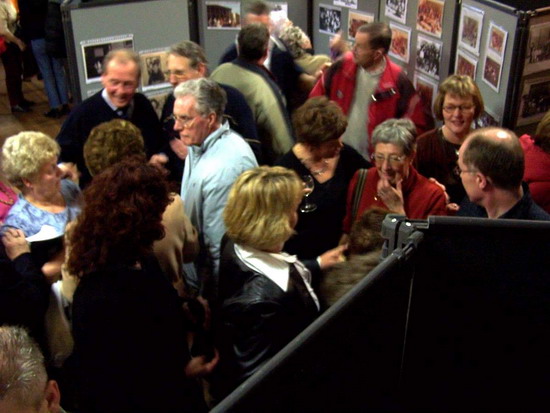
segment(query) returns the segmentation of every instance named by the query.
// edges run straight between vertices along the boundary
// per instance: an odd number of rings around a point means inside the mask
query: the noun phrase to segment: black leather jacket
[[[235,254],[233,241],[227,240],[223,244],[220,264],[218,300],[213,307],[213,314],[216,343],[220,352],[220,362],[212,379],[212,390],[215,397],[221,400],[238,385],[253,374],[268,360],[280,350],[315,319],[318,314],[316,307],[311,305],[311,297],[304,297],[292,286],[285,292],[267,277],[248,268]]]

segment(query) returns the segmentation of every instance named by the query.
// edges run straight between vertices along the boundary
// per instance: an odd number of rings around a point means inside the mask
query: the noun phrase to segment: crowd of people
[[[25,131],[6,139],[1,152],[0,208],[0,325],[26,327],[0,327],[0,409],[63,412],[62,406],[71,412],[201,412],[215,405],[250,376],[379,263],[382,246],[381,225],[388,212],[422,220],[433,214],[550,221],[550,112],[541,121],[533,137],[498,127],[473,130],[473,121],[484,112],[483,97],[472,78],[453,74],[441,83],[432,112],[442,124],[436,128],[430,107],[425,107],[405,73],[387,58],[392,32],[385,23],[369,23],[358,28],[355,45],[333,62],[327,55],[315,60],[308,38],[299,30],[286,27],[279,38],[270,31],[269,8],[264,2],[252,2],[244,15],[236,46],[230,46],[222,63],[209,78],[204,50],[189,40],[170,47],[166,77],[175,88],[158,120],[148,100],[136,91],[141,68],[136,53],[126,49],[109,52],[102,66],[102,90],[73,109],[55,140],[39,132]],[[296,107],[289,104],[294,92],[306,90],[310,95]],[[314,188],[303,186],[306,175]],[[31,382],[19,378],[31,374]]]

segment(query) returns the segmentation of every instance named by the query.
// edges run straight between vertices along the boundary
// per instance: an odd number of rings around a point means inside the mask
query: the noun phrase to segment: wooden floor
[[[0,147],[6,138],[15,134],[21,131],[28,130],[40,131],[54,138],[58,133],[65,118],[57,119],[51,119],[42,115],[50,109],[44,89],[43,82],[34,77],[29,81],[23,82],[23,89],[25,98],[36,103],[32,108],[32,112],[12,114],[10,107],[6,90],[5,77],[3,66],[0,61]]]

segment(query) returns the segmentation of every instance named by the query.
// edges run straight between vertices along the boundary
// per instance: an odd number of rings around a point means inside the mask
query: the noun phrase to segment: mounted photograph
[[[459,26],[458,46],[462,47],[469,52],[479,56],[479,53],[484,12],[481,10],[462,5]]]
[[[370,23],[374,21],[374,14],[362,13],[353,11],[349,11],[348,16],[348,37],[350,40],[354,40],[358,28],[364,24]]]
[[[207,29],[212,30],[218,29],[219,30],[239,30],[241,26],[241,14],[240,10],[241,6],[241,2],[225,1],[206,1],[207,23]]]
[[[416,28],[421,31],[427,33],[436,37],[441,38],[442,34],[443,17],[444,7],[444,0],[419,0],[418,7]]]
[[[418,35],[417,39],[416,60],[416,69],[433,77],[439,80],[440,74],[440,64],[441,60],[443,43],[422,35]]]
[[[455,73],[459,75],[465,75],[470,77],[475,80],[477,65],[477,58],[472,57],[460,50],[457,50],[457,56],[455,66]]]
[[[550,69],[550,22],[546,22],[541,24],[532,25],[529,30],[529,37],[527,45],[527,51],[523,75],[534,73],[541,71]]]
[[[410,62],[409,61],[410,49],[410,39],[411,29],[407,27],[398,25],[390,22],[389,26],[390,26],[392,33],[391,45],[390,46],[389,55],[397,59],[406,63]]]
[[[484,82],[488,84],[494,91],[499,92],[501,72],[502,70],[502,63],[497,61],[489,56],[486,56],[484,63],[483,74],[483,78]]]
[[[168,87],[170,86],[168,77],[165,73],[168,71],[167,62],[167,53],[165,49],[160,50],[152,50],[140,52],[141,72],[141,86],[143,91]]]
[[[545,77],[533,79],[525,80],[522,90],[520,107],[518,116],[517,125],[524,125],[539,122],[550,109],[550,76],[545,76]]]
[[[438,83],[431,79],[417,72],[415,72],[413,84],[417,92],[423,101],[426,107],[433,108],[433,106],[438,89]]]
[[[328,5],[320,4],[319,9],[319,32],[333,35],[339,32],[341,28],[341,16],[342,12],[340,8],[335,7]]]
[[[497,60],[503,61],[505,52],[508,32],[501,27],[497,25],[492,20],[489,25],[488,35],[487,37],[486,54],[489,54]]]
[[[385,16],[386,16],[403,24],[406,24],[407,10],[408,0],[386,0],[385,5]]]

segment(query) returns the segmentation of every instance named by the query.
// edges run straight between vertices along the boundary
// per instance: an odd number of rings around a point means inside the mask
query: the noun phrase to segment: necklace
[[[3,184],[0,184],[0,192],[6,195],[7,200],[0,199],[0,203],[10,206],[12,206],[15,202],[15,200],[8,191],[9,190],[5,189]]]

